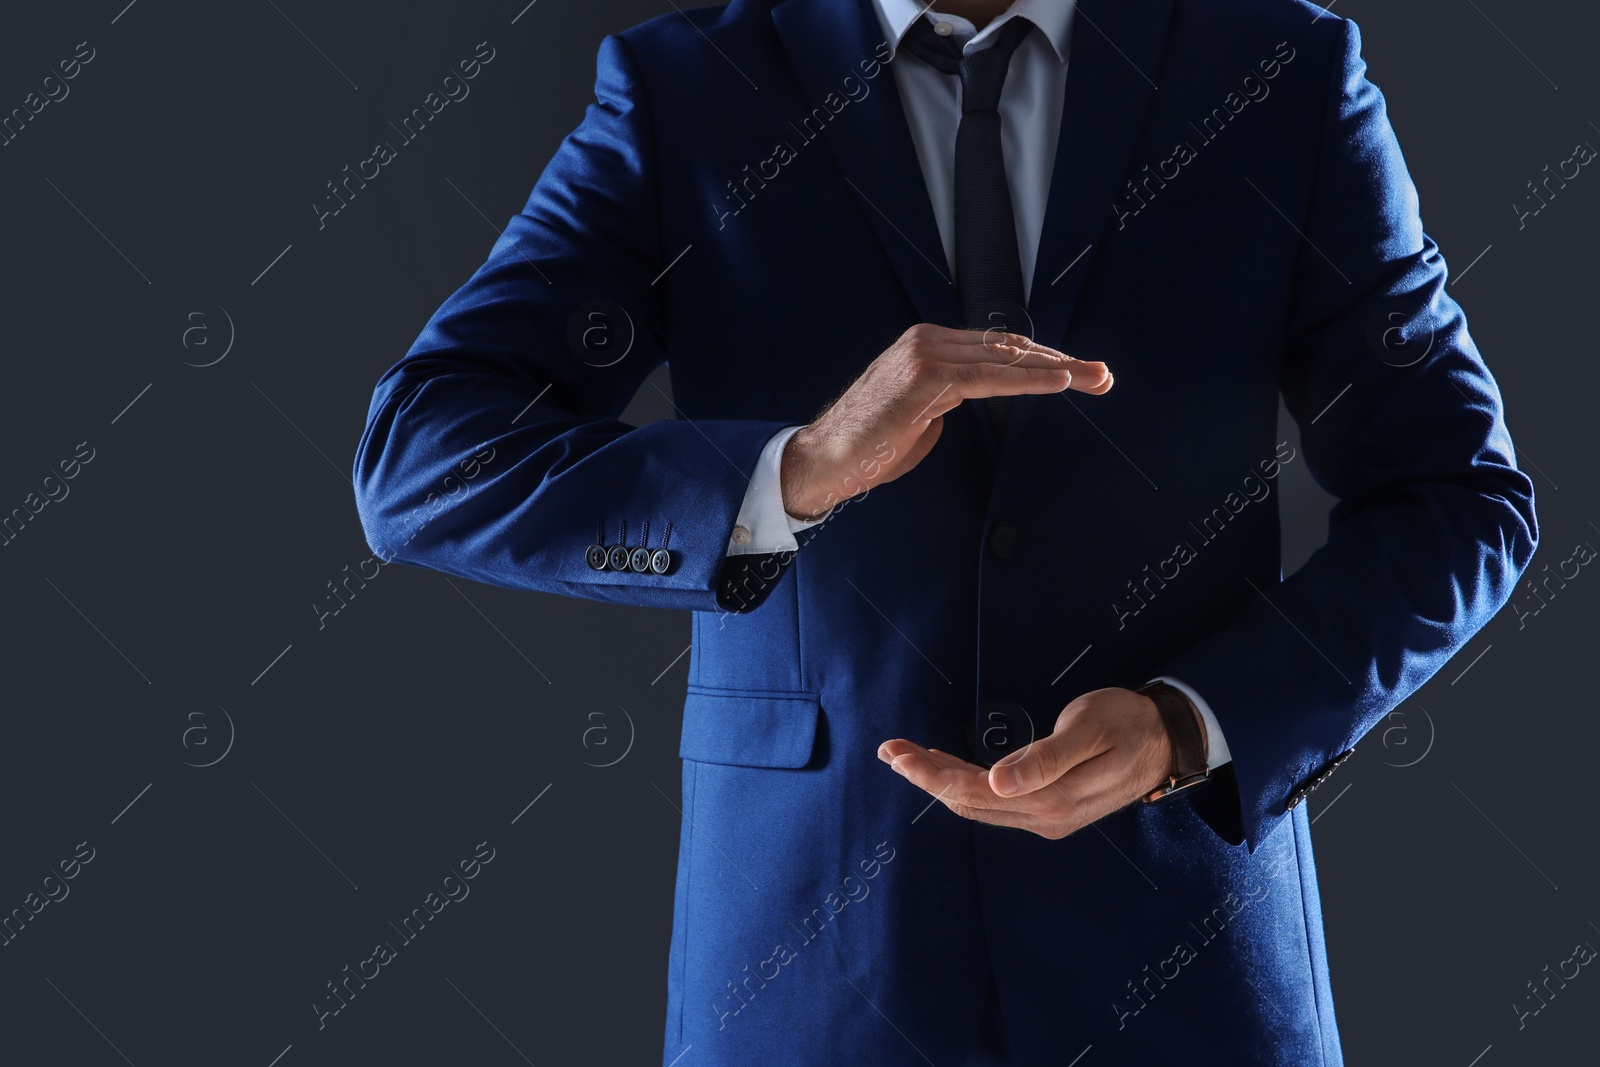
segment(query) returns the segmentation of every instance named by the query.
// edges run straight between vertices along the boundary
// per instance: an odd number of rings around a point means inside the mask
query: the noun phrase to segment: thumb
[[[989,768],[989,787],[1004,797],[1016,797],[1042,789],[1060,777],[1072,766],[1072,759],[1067,751],[1067,737],[1062,734],[1050,734],[1018,750]]]

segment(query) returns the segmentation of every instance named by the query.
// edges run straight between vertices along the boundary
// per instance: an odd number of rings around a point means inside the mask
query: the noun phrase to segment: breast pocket
[[[708,763],[751,767],[796,769],[806,766],[812,758],[820,713],[820,696],[811,693],[712,689],[691,685],[685,700],[680,758]]]

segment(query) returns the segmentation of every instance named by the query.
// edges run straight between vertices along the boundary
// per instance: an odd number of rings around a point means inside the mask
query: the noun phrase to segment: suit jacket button
[[[649,559],[650,569],[657,574],[665,574],[671,565],[671,555],[668,549],[658,548],[651,553]]]
[[[1000,558],[1008,557],[1014,553],[1017,541],[1017,528],[1009,522],[1001,522],[994,527],[990,534],[989,545],[992,552]]]
[[[586,561],[591,568],[598,571],[606,569],[608,562],[608,554],[605,547],[597,543],[588,547],[586,551]]]
[[[1334,770],[1351,756],[1355,750],[1351,749],[1341,753],[1321,768],[1306,782],[1294,790],[1286,801],[1285,807],[1286,811],[1294,809],[1316,788],[1328,779]]]
[[[629,561],[630,569],[636,573],[647,573],[650,569],[651,552],[646,548],[639,547],[632,550]]]
[[[613,546],[609,549],[608,562],[610,569],[622,571],[628,569],[630,556],[629,550],[623,546]]]

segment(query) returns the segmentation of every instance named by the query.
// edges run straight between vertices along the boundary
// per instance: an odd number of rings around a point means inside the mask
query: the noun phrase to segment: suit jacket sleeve
[[[685,249],[663,247],[651,119],[635,65],[623,40],[608,36],[599,47],[594,105],[558,150],[482,266],[438,309],[410,349],[376,384],[353,468],[358,511],[368,543],[385,557],[488,583],[649,606],[719,611],[718,585],[731,532],[761,447],[788,421],[681,418],[633,428],[617,419],[649,372],[674,353],[663,331],[662,291],[671,285],[670,265]],[[593,544],[642,545],[647,522],[650,548],[662,547],[670,523],[671,568],[666,574],[591,568],[585,552]]]
[[[1507,600],[1538,542],[1531,481],[1517,469],[1499,392],[1467,331],[1462,311],[1446,292],[1446,267],[1434,242],[1422,232],[1416,196],[1377,89],[1366,80],[1357,27],[1343,21],[1344,40],[1332,77],[1318,172],[1305,217],[1281,377],[1284,402],[1300,426],[1308,469],[1335,498],[1326,545],[1285,582],[1261,586],[1219,628],[1150,673],[1175,675],[1200,691],[1227,723],[1236,796],[1223,789],[1195,802],[1203,817],[1225,840],[1254,847],[1279,824],[1293,796],[1451,658]]]

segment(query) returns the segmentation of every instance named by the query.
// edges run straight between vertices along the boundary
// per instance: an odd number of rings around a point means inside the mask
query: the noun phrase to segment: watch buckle
[[[1210,779],[1210,768],[1180,777],[1169,776],[1165,782],[1143,796],[1142,801],[1147,804],[1152,804],[1173,794],[1202,784]]]

